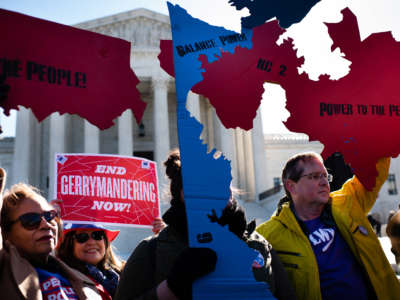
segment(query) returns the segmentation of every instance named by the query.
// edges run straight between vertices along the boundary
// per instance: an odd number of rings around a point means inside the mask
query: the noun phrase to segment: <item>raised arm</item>
[[[370,191],[364,188],[362,184],[356,176],[346,182],[340,190],[334,192],[333,195],[348,194],[353,194],[354,198],[359,204],[361,208],[366,215],[370,211],[374,204],[378,196],[380,190],[387,178],[390,164],[390,158],[382,158],[377,161],[376,167],[378,174],[376,181],[375,187]]]

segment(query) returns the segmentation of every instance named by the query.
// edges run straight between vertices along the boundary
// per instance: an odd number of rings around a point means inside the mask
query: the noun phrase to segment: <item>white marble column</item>
[[[256,117],[253,122],[253,127],[251,136],[252,138],[252,149],[254,164],[255,188],[255,200],[258,201],[259,199],[259,194],[267,190],[268,183],[267,182],[267,168],[266,153],[264,141],[263,127],[262,122],[261,108],[259,108]]]
[[[84,152],[87,153],[93,153],[95,154],[100,152],[100,132],[98,128],[90,123],[86,120],[84,120]]]
[[[200,123],[200,102],[199,104],[200,99],[199,95],[194,93],[191,91],[189,91],[187,98],[186,106],[188,111],[190,112],[193,117],[195,117]]]
[[[221,147],[220,149],[225,157],[229,160],[230,160],[231,166],[232,184],[234,187],[238,187],[238,177],[237,173],[236,154],[235,144],[234,137],[234,130],[232,129],[226,129],[219,119],[217,119],[218,121],[217,122],[219,130],[220,139]]]
[[[208,145],[208,151],[211,151],[215,146],[215,128],[214,123],[215,119],[214,118],[215,112],[214,108],[210,105],[208,103],[207,107],[207,111],[206,114],[207,118],[207,122],[208,126],[207,125],[208,141],[207,139]]]
[[[160,181],[162,184],[164,176],[164,168],[162,162],[166,159],[170,149],[169,119],[168,108],[168,81],[164,79],[153,78],[152,83],[154,91],[154,102],[153,109],[154,131],[154,146],[155,151],[154,156],[158,166],[158,170]]]
[[[59,113],[53,113],[50,117],[50,121],[49,144],[49,193],[48,195],[49,199],[53,199],[55,197],[54,193],[55,173],[55,153],[61,153],[65,152],[65,148],[66,140],[65,142],[66,124],[66,119],[65,115],[59,115]]]
[[[243,192],[247,192],[246,173],[245,164],[246,166],[245,158],[244,143],[243,134],[243,130],[239,129],[235,129],[236,142],[237,164],[237,187],[241,189]]]
[[[247,190],[246,190],[248,197],[246,197],[250,200],[254,200],[255,198],[255,180],[254,165],[254,161],[252,145],[252,135],[251,131],[243,131],[243,141],[244,143],[245,155],[246,180]]]
[[[31,183],[30,172],[31,162],[32,164],[31,156],[32,148],[31,150],[32,140],[36,138],[32,134],[31,130],[32,126],[31,121],[33,117],[31,111],[21,106],[17,114],[16,131],[13,159],[13,178],[9,181],[14,184],[20,182]]]
[[[129,156],[133,156],[133,146],[134,142],[133,133],[133,126],[132,122],[133,120],[132,112],[129,108],[119,117],[118,122],[118,153],[121,155]]]

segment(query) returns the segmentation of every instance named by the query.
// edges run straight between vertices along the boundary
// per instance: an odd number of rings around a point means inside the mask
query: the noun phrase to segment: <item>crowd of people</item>
[[[0,207],[1,211],[0,228],[0,285],[1,297],[5,299],[100,299],[107,300],[160,299],[191,299],[193,281],[214,271],[219,256],[211,248],[191,248],[188,243],[188,230],[179,151],[171,152],[164,164],[170,183],[170,207],[161,218],[154,219],[153,228],[154,235],[143,240],[133,251],[127,262],[122,261],[114,252],[111,244],[120,233],[97,224],[87,224],[63,223],[56,207],[43,198],[37,189],[25,183],[15,184],[5,191],[6,173],[0,167]],[[257,227],[254,221],[248,223],[245,212],[232,193],[220,215],[214,211],[208,214],[209,221],[224,227],[260,254],[261,265],[252,266],[254,280],[265,282],[276,299],[325,299],[398,299],[400,295],[400,284],[382,249],[378,239],[367,217],[388,174],[390,159],[381,159],[377,164],[378,176],[373,190],[366,190],[355,176],[345,182],[340,189],[331,192],[329,184],[332,180],[320,155],[311,152],[298,154],[287,161],[282,173],[282,180],[286,195],[281,199],[273,216],[267,221]],[[390,219],[386,229],[397,263],[400,263],[400,212],[396,212]]]

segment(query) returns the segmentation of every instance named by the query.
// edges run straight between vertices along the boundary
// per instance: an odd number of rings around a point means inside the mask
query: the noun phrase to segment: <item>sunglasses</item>
[[[43,219],[48,223],[55,219],[58,215],[57,211],[53,210],[49,211],[48,211],[41,213],[27,213],[20,216],[15,220],[11,222],[10,221],[10,226],[19,221],[24,228],[28,230],[34,230],[39,228],[42,220]]]
[[[103,231],[94,231],[90,233],[91,234],[85,232],[76,234],[75,233],[74,237],[78,243],[84,243],[88,241],[90,237],[94,240],[99,241],[103,239],[104,237],[105,236]]]

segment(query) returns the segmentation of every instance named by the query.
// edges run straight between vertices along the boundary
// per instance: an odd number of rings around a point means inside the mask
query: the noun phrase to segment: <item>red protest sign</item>
[[[0,104],[4,108],[5,114],[9,114],[10,109],[18,109],[18,105],[30,108],[40,122],[54,112],[77,114],[101,129],[105,129],[113,125],[113,120],[120,115],[127,109],[131,109],[137,121],[141,120],[146,105],[140,98],[140,94],[136,87],[139,81],[130,67],[131,44],[127,41],[63,25],[0,9],[0,26],[2,30],[0,48],[0,76],[6,76],[6,82],[10,87],[9,98]]]
[[[96,222],[104,224],[123,225],[136,227],[145,226],[150,226],[154,219],[160,215],[159,200],[159,193],[157,183],[156,163],[143,158],[108,155],[78,154],[56,154],[56,196],[61,212],[61,216],[64,221],[79,222],[85,223]]]

